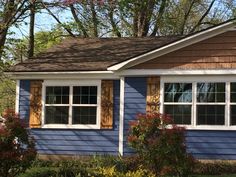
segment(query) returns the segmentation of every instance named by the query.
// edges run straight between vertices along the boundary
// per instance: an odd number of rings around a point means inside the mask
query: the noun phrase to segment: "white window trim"
[[[192,92],[193,96],[192,101],[192,106],[191,125],[179,125],[191,130],[236,130],[236,125],[230,125],[230,105],[236,104],[234,103],[230,103],[230,82],[236,82],[236,76],[226,76],[228,77],[222,76],[200,76],[202,77],[196,76],[161,76],[160,83],[160,99],[161,103],[160,108],[160,113],[164,113],[164,83],[178,83],[176,82],[183,83],[192,83]],[[221,82],[225,83],[226,88],[225,89],[226,93],[225,102],[219,103],[214,103],[214,105],[225,105],[225,125],[197,125],[196,122],[196,105],[200,105],[201,103],[196,103],[196,97],[195,95],[197,91],[196,90],[196,83],[199,82]],[[202,103],[203,104],[212,104],[210,103]]]
[[[72,80],[68,81],[62,80],[44,80],[42,87],[42,128],[52,128],[58,129],[56,128],[67,129],[69,128],[74,129],[100,129],[100,124],[101,120],[100,116],[101,104],[101,80]],[[72,103],[73,98],[72,87],[75,86],[97,86],[97,104],[92,104],[92,106],[97,106],[97,115],[96,119],[97,121],[95,125],[89,124],[85,125],[81,124],[72,125],[72,106],[77,105]],[[64,104],[64,105],[68,106],[69,106],[69,124],[45,124],[45,109],[46,101],[45,103],[46,93],[46,87],[48,86],[68,86],[70,87],[69,100],[69,104]],[[64,106],[62,104],[58,105],[58,103],[57,106]],[[86,106],[90,106],[90,104],[88,105],[83,105]],[[56,105],[56,104],[51,104],[52,105]],[[47,105],[51,105],[50,104],[47,104]]]

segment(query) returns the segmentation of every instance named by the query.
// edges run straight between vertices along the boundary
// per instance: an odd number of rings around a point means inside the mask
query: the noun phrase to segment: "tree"
[[[14,24],[15,24],[21,20],[23,20],[25,16],[28,9],[27,3],[27,0],[20,0],[22,1],[14,0],[0,0],[0,60],[1,60],[5,43],[6,41],[8,31],[10,27]]]
[[[62,29],[64,28],[60,26],[62,25],[57,25],[50,31],[40,31],[35,33],[34,36],[34,54],[36,55],[41,52],[43,52],[52,46],[59,43],[65,37],[67,37],[67,33]],[[21,39],[17,42],[16,43],[11,45],[11,51],[13,58],[13,60],[18,60],[18,62],[21,62],[27,58],[28,58],[28,47],[29,39],[30,38],[26,37],[22,39]]]
[[[140,37],[145,36],[168,35],[185,35],[222,22],[233,17],[234,8],[236,4],[234,1],[206,0],[180,0],[176,1],[166,0],[124,0],[116,1],[110,0],[102,1],[80,0],[63,0],[64,3],[58,7],[71,12],[74,21],[77,25],[77,32],[84,37],[105,36],[115,36],[119,37],[124,36],[136,36]]]

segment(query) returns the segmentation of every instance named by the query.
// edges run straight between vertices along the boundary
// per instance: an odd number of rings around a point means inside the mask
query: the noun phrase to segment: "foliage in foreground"
[[[91,159],[83,160],[73,160],[53,162],[49,162],[37,161],[33,164],[32,168],[28,169],[25,173],[23,173],[18,177],[45,177],[49,176],[54,177],[88,177],[92,176],[97,177],[152,177],[156,176],[147,170],[140,167],[135,168],[135,170],[130,170],[126,163],[122,158],[110,156],[97,156]]]
[[[185,129],[172,124],[172,120],[167,116],[156,113],[152,114],[138,114],[137,120],[130,122],[130,129],[128,139],[130,146],[135,149],[140,157],[143,161],[147,168],[149,168],[159,175],[167,175],[188,176],[192,171],[194,164],[194,160],[192,156],[187,153],[185,143]]]
[[[50,161],[46,161],[36,160],[32,165],[32,167],[25,172],[17,177],[78,177],[87,177],[91,176],[98,177],[156,177],[161,175],[156,175],[152,173],[142,165],[140,159],[136,156],[127,157],[105,156],[95,156],[87,158],[76,160],[58,161],[54,162]],[[202,162],[198,161],[194,167],[193,171],[190,176],[195,177],[207,175],[216,175],[233,176],[233,174],[236,174],[236,163],[230,162],[221,161],[213,162]],[[178,176],[178,174],[172,174],[171,176]]]
[[[35,159],[36,155],[36,152],[34,147],[34,143],[32,139],[30,139],[29,135],[24,125],[18,116],[12,110],[8,110],[4,113],[3,117],[4,121],[1,123],[0,121],[0,171],[1,177],[12,177],[21,172],[26,170],[26,168],[30,166],[31,162]]]

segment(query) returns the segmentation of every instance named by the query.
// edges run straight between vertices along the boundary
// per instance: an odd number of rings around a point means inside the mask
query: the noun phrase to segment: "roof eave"
[[[234,28],[235,26],[235,22],[234,20],[223,24],[209,29],[186,37],[169,44],[144,54],[130,59],[109,67],[106,69],[109,71],[120,71],[131,67],[161,56],[188,46],[196,43],[223,33]]]
[[[75,72],[70,71],[66,72],[66,71],[61,71],[56,72],[6,72],[4,73],[14,79],[18,80],[23,79],[69,79],[67,78],[74,79],[112,79],[116,79],[120,78],[111,71],[73,71]]]

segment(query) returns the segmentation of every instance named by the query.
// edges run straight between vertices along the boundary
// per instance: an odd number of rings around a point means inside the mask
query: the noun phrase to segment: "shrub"
[[[112,167],[106,167],[100,168],[96,170],[96,175],[94,176],[109,177],[155,177],[155,175],[147,170],[140,168],[135,171],[119,172],[121,171],[118,171],[114,166]]]
[[[57,170],[56,168],[48,167],[34,167],[32,168],[31,168],[25,171],[27,172],[24,173],[19,175],[18,177],[49,177],[56,176],[57,174]]]
[[[4,114],[3,116],[4,122],[0,124],[0,173],[3,177],[14,176],[19,173],[26,170],[26,168],[30,166],[31,162],[35,159],[36,153],[34,146],[34,142],[32,138],[30,138],[28,133],[23,123],[15,113],[11,110],[7,110]]]
[[[187,176],[191,173],[194,161],[191,155],[187,154],[185,144],[185,129],[172,124],[171,125],[172,120],[167,116],[156,113],[151,114],[138,114],[137,120],[130,122],[130,129],[128,139],[130,146],[135,149],[140,157],[143,161],[147,167],[151,168],[156,174],[161,175],[167,175]]]
[[[219,161],[213,161],[211,162],[200,162],[196,163],[194,170],[194,174],[203,175],[218,175],[231,174],[235,174],[236,172],[236,164],[235,162]]]
[[[129,167],[121,156],[102,155],[95,155],[97,156],[93,156],[93,158],[89,161],[89,165],[90,164],[92,168],[105,167],[115,167],[116,169],[117,170],[121,172],[125,172],[127,171]]]

